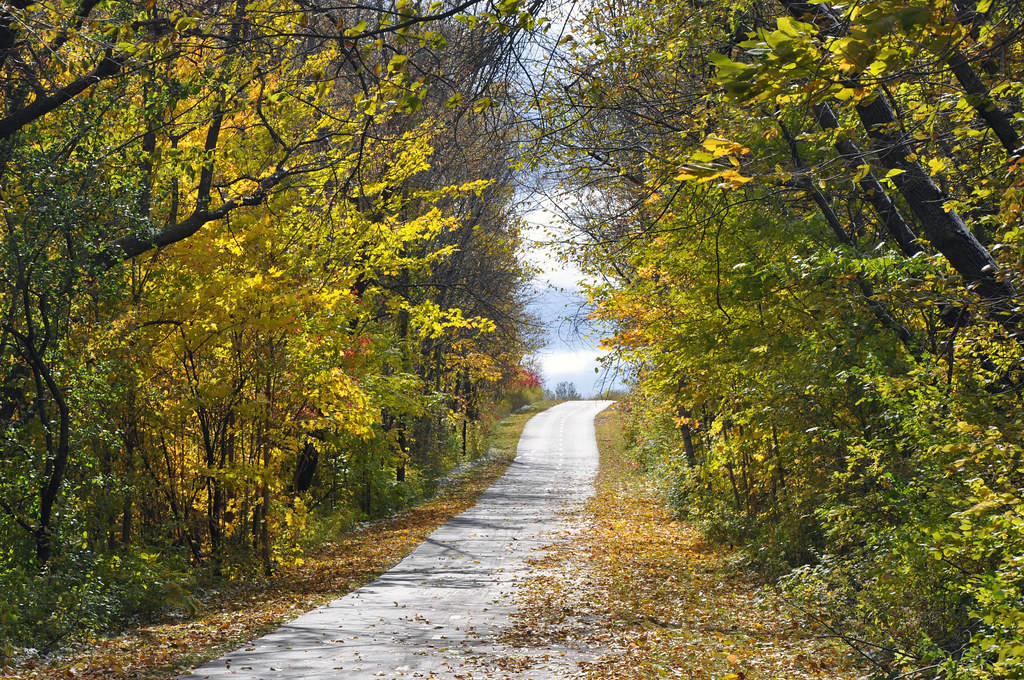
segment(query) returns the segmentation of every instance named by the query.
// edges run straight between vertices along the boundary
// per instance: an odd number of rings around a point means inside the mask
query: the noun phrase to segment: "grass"
[[[590,680],[638,680],[668,677],[725,680],[853,679],[859,675],[841,645],[804,627],[797,614],[738,567],[730,552],[705,542],[694,526],[675,520],[662,497],[628,457],[622,435],[621,416],[613,407],[599,416],[596,425],[601,461],[596,494],[578,519],[582,526],[572,541],[558,541],[537,562],[537,576],[521,601],[515,628],[518,646],[558,645],[592,651],[578,677]]]
[[[204,603],[202,610],[190,617],[137,628],[118,635],[87,640],[58,656],[31,659],[18,668],[5,668],[3,677],[12,680],[61,680],[99,678],[109,680],[165,680],[235,648],[306,611],[341,596],[369,582],[400,561],[440,525],[475,504],[480,494],[502,475],[514,457],[519,436],[528,419],[552,403],[539,401],[527,410],[513,414],[494,425],[487,441],[487,455],[457,478],[448,481],[442,493],[391,518],[363,525],[355,530],[340,534],[307,557],[303,564],[283,569],[270,579],[231,589]]]

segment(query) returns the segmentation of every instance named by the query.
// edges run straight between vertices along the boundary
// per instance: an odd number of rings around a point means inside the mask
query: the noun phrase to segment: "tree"
[[[561,381],[556,385],[554,393],[554,398],[558,400],[577,400],[581,398],[574,383],[570,381]]]
[[[531,94],[539,106],[536,165],[549,168],[576,239],[566,251],[597,282],[589,291],[600,317],[616,329],[608,347],[635,367],[630,436],[636,458],[662,481],[680,512],[697,518],[716,536],[745,546],[756,564],[885,674],[932,672],[958,678],[1010,674],[1020,661],[1011,632],[1021,612],[992,593],[1019,590],[1021,535],[1014,505],[1024,492],[1024,481],[1013,471],[1021,440],[1019,196],[1016,131],[1020,14],[1015,3],[895,3],[880,0],[840,8],[821,3],[598,3],[547,56],[546,86]]]
[[[452,432],[481,427],[531,345],[519,329],[525,273],[515,256],[519,225],[509,210],[513,145],[502,73],[538,23],[523,5],[452,2],[425,8],[402,0],[379,7],[242,0],[200,5],[179,2],[14,4],[0,8],[0,199],[4,232],[0,278],[4,315],[0,333],[0,416],[4,473],[0,477],[0,582],[11,595],[0,629],[28,646],[51,647],[70,634],[95,632],[158,605],[162,584],[224,578],[298,558],[313,523],[333,515],[349,520],[388,511],[421,495],[461,455]],[[413,432],[413,420],[432,423],[431,437]]]

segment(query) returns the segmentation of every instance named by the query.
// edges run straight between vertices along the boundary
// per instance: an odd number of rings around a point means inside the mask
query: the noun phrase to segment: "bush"
[[[23,568],[9,567],[0,573],[0,588],[6,594],[0,609],[0,648],[10,654],[15,648],[36,648],[45,652],[54,649],[69,638],[117,630],[129,621],[145,621],[169,611],[180,610],[194,611],[196,605],[191,593],[194,582],[187,572],[185,563],[172,553],[141,553],[122,555],[99,555],[87,549],[62,551],[41,574]]]

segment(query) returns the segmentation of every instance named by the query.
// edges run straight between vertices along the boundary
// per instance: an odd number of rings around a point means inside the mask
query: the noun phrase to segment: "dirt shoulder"
[[[596,494],[579,519],[573,541],[558,541],[536,565],[532,588],[520,601],[514,636],[518,645],[545,646],[553,643],[591,652],[594,662],[584,664],[576,678],[608,680],[674,677],[723,680],[852,679],[860,675],[840,645],[805,628],[787,604],[732,564],[729,551],[706,543],[695,528],[673,518],[663,499],[625,454],[619,414],[613,408],[597,418],[597,433],[602,459]]]

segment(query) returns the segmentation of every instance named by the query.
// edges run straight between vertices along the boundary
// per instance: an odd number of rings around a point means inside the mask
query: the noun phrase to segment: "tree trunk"
[[[987,88],[970,65],[965,55],[957,49],[948,58],[947,63],[966,94],[965,99],[996,135],[1009,155],[1013,156],[1021,151],[1021,141],[1005,112],[1001,110],[991,97]]]
[[[866,199],[870,202],[886,230],[906,256],[911,257],[923,251],[914,233],[899,210],[873,172],[869,170],[858,182]],[[869,163],[857,146],[843,136],[839,136],[834,146],[853,171],[859,172],[860,166]],[[817,104],[814,108],[815,118],[821,128],[827,130],[835,130],[839,128],[838,121],[829,104]]]
[[[692,428],[688,425],[683,425],[682,430],[682,435],[685,455],[689,466],[694,469],[697,465],[697,460],[694,445],[692,439]]]
[[[297,494],[307,491],[311,486],[317,470],[319,458],[319,452],[311,442],[307,441],[298,456],[293,481],[293,491]]]
[[[871,283],[858,272],[855,279],[867,306],[882,326],[893,331],[907,350],[914,354],[918,353],[916,340],[912,332],[893,316],[886,305],[874,297],[874,291]],[[800,174],[794,183],[811,196],[838,241],[852,250],[859,251],[857,243],[844,228],[838,216],[826,198],[807,174]],[[788,129],[781,121],[777,120],[781,133],[789,145],[794,164],[800,173],[804,168],[795,139]]]
[[[260,557],[264,575],[269,577],[273,571],[269,530],[269,511],[270,497],[268,485],[264,482],[261,486],[260,494],[259,515],[259,528]],[[269,465],[269,453],[265,453],[264,458],[264,464]]]
[[[54,542],[53,510],[62,486],[70,453],[70,427],[71,417],[63,389],[57,383],[50,369],[40,355],[35,343],[34,333],[30,332],[26,345],[37,390],[39,417],[45,433],[48,458],[45,465],[43,485],[39,492],[39,510],[38,521],[34,534],[37,566],[42,567],[51,559]],[[57,430],[55,439],[45,406],[47,391],[57,408]]]
[[[1016,333],[1019,319],[1007,311],[1006,303],[1017,294],[1012,283],[998,278],[999,268],[993,257],[969,230],[957,213],[944,207],[947,198],[919,163],[907,158],[913,158],[913,152],[899,132],[898,122],[887,100],[880,92],[869,100],[861,101],[856,107],[859,118],[870,136],[877,142],[879,159],[888,169],[901,171],[893,180],[922,225],[929,241],[981,297],[996,305],[996,317],[1011,333]]]
[[[987,88],[978,76],[963,53],[954,49],[945,58],[947,65],[966,93],[965,100],[996,135],[1009,154],[1014,155],[1020,150],[1021,142],[1006,113],[1002,111],[992,99]],[[797,18],[812,17],[819,26],[826,22],[822,32],[833,37],[838,37],[847,32],[843,22],[830,5],[823,3],[803,2],[792,0],[779,0],[787,12]],[[954,2],[954,10],[960,23],[970,28],[972,36],[977,37],[979,27],[985,16],[975,10],[975,2]]]
[[[900,131],[899,121],[881,90],[877,90],[872,97],[857,104],[856,111],[869,136],[876,142],[879,157],[885,167],[901,172],[892,179],[923,227],[927,239],[981,297],[993,305],[990,315],[1014,337],[1018,337],[1020,321],[1019,315],[1011,311],[1008,303],[1017,293],[1012,283],[1000,279],[998,265],[990,253],[969,230],[956,212],[943,208],[947,198],[919,163],[911,159],[915,156]],[[791,0],[779,0],[788,13],[798,18],[808,15],[829,24],[822,29],[827,35],[837,35],[846,31],[829,5],[821,3],[808,3]],[[970,68],[965,59],[957,68],[966,77]],[[979,79],[975,87],[985,88]]]

